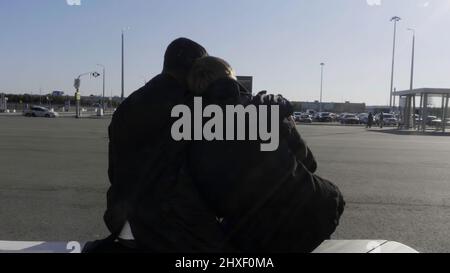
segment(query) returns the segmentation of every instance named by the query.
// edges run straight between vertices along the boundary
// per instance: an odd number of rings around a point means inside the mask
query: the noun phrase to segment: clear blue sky
[[[81,0],[81,6],[68,6],[65,0],[0,0],[0,91],[17,93],[59,90],[73,93],[73,78],[81,73],[97,69],[96,64],[101,63],[107,66],[107,91],[120,95],[120,33],[123,26],[132,28],[127,32],[126,63],[126,91],[127,95],[141,86],[146,81],[161,71],[164,50],[170,41],[181,36],[189,37],[203,44],[211,54],[227,59],[241,75],[254,75],[256,90],[267,89],[272,92],[280,93],[293,100],[318,100],[320,84],[320,62],[326,62],[325,75],[324,100],[362,102],[370,104],[386,104],[388,100],[393,27],[389,19],[395,15],[402,17],[398,30],[398,49],[396,86],[400,89],[409,89],[409,74],[411,43],[411,34],[406,31],[406,27],[416,27],[417,33],[416,87],[450,87],[450,0],[244,0],[240,1],[216,0]],[[82,91],[84,95],[101,93],[101,80],[85,78],[82,84]]]

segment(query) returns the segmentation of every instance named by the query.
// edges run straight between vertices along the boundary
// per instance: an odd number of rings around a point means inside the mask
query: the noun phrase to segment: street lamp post
[[[121,53],[122,70],[121,75],[122,80],[121,89],[121,102],[123,102],[125,94],[125,72],[125,47],[125,31],[130,29],[130,27],[127,27],[122,29],[121,42],[122,47],[121,45],[122,50]]]
[[[410,31],[413,33],[412,42],[412,50],[411,67],[410,86],[410,88],[411,94],[414,87],[414,76],[415,56],[415,29],[409,28],[408,27],[408,31]],[[408,104],[407,104],[409,108],[408,109],[408,128],[410,125],[410,118],[411,116],[409,112],[410,112],[411,106],[411,98],[408,98]],[[415,96],[414,94],[413,101],[413,115],[414,113],[413,120],[413,125],[415,128]]]
[[[412,53],[411,66],[411,70],[410,87],[411,92],[413,89],[414,78],[414,74],[415,56],[415,29],[409,28],[408,27],[408,31],[411,31],[413,33],[412,42]]]
[[[76,118],[81,118],[81,104],[80,106],[81,98],[80,90],[81,82],[81,77],[88,75],[90,75],[96,78],[101,75],[97,72],[87,72],[89,73],[84,73],[80,75],[76,78],[74,82],[74,86],[76,90],[75,96],[76,104]]]
[[[321,63],[320,66],[321,64],[321,76],[320,93],[320,101],[319,112],[322,112],[323,108],[323,104],[322,106],[323,100],[323,81],[324,69],[325,63]]]
[[[130,28],[131,27],[127,27],[122,29],[121,41],[122,43],[122,50],[121,54],[122,58],[121,57],[122,65],[122,71],[121,76],[122,80],[121,89],[121,102],[123,102],[125,95],[125,51],[125,31],[129,30]]]
[[[103,111],[105,111],[105,82],[106,72],[106,68],[105,66],[101,64],[96,64],[99,66],[103,68],[102,79],[103,77],[103,84],[102,97],[102,101],[101,103]]]
[[[394,30],[393,47],[392,64],[391,77],[390,96],[390,107],[392,111],[393,92],[394,84],[394,78],[395,60],[396,41],[397,23],[397,22],[401,20],[401,18],[397,16],[391,18],[391,22],[394,22]]]
[[[121,78],[121,102],[123,102],[124,98],[124,28],[122,31],[121,40],[122,44],[121,59],[122,63]]]

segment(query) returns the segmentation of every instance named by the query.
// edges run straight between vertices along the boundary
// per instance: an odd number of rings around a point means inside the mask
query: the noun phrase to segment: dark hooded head
[[[193,65],[196,60],[203,57],[208,56],[208,54],[204,47],[197,43],[189,39],[185,38],[178,38],[169,45],[165,53],[164,66],[163,72],[168,73],[175,77],[179,81],[184,84],[186,84],[188,75]]]

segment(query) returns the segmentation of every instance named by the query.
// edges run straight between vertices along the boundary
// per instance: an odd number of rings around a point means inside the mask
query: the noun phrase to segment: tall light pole
[[[412,32],[413,33],[412,42],[412,50],[411,69],[410,88],[411,94],[414,87],[414,76],[415,56],[415,29],[409,28],[407,30]],[[415,110],[416,106],[415,105],[415,100],[416,96],[414,94],[413,101],[413,127],[415,127],[415,113],[416,115]],[[411,115],[409,113],[411,106],[411,102],[409,97],[408,100],[408,127],[410,124],[410,117]]]
[[[122,50],[121,54],[122,58],[122,71],[121,76],[122,80],[121,89],[121,102],[123,102],[125,94],[125,58],[124,54],[125,55],[124,51],[126,50],[124,49],[125,43],[125,34],[124,36],[125,31],[129,30],[130,28],[131,27],[127,27],[122,29],[121,41],[122,43]]]
[[[81,95],[80,91],[81,79],[83,76],[90,75],[96,78],[101,75],[97,72],[87,72],[89,73],[84,73],[75,78],[74,85],[74,86],[76,90],[75,94],[76,108],[76,118],[81,118]]]
[[[124,31],[126,30],[122,29],[122,33],[121,38],[122,46],[121,59],[122,63],[121,80],[121,102],[123,102],[124,98]]]
[[[105,111],[105,85],[106,81],[105,83],[106,72],[106,68],[105,66],[101,64],[97,64],[97,66],[99,66],[103,68],[102,76],[103,80],[102,96],[102,100],[101,103],[103,111]]]
[[[411,68],[411,72],[410,85],[410,89],[412,92],[414,85],[414,75],[415,57],[415,29],[409,28],[408,27],[408,31],[410,31],[413,33],[412,42],[412,51]]]
[[[397,16],[395,16],[391,18],[391,22],[394,22],[394,30],[393,47],[392,64],[391,77],[390,96],[390,107],[392,111],[393,92],[394,84],[394,78],[395,60],[396,41],[397,23],[397,22],[401,20],[401,18]]]
[[[323,108],[322,104],[323,102],[323,81],[324,69],[325,63],[321,63],[320,66],[321,64],[321,76],[320,93],[320,103],[319,112],[322,112]]]

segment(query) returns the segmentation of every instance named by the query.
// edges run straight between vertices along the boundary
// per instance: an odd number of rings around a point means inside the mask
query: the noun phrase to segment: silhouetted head
[[[187,76],[195,61],[200,58],[208,56],[206,49],[199,44],[189,39],[185,38],[178,38],[171,43],[168,47],[165,54],[164,61],[164,65],[163,72],[167,73],[173,76],[181,83],[185,85],[187,81]]]
[[[193,94],[198,96],[203,94],[209,86],[218,80],[222,79],[229,78],[236,80],[235,72],[231,66],[224,60],[216,57],[208,56],[196,60],[192,68],[188,77],[188,85],[189,89]]]

